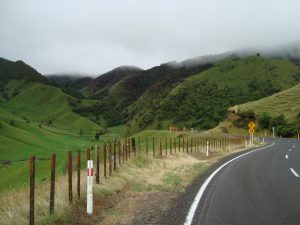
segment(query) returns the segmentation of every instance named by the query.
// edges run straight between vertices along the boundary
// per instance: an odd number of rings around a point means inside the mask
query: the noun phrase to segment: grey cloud
[[[241,0],[189,0],[185,1],[173,0],[158,1],[120,0],[105,1],[97,0],[43,0],[28,0],[24,1],[14,0],[0,0],[0,56],[13,60],[22,59],[44,74],[55,73],[84,73],[98,75],[120,65],[133,65],[143,68],[147,68],[172,60],[181,61],[193,57],[210,54],[218,54],[240,49],[263,50],[277,49],[287,43],[292,43],[300,39],[300,32],[299,27],[300,15],[297,11],[300,7],[300,2],[295,0],[255,0],[251,1]]]

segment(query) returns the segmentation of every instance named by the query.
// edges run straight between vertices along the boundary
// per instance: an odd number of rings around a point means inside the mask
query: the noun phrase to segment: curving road
[[[247,225],[260,224],[271,225],[281,224],[293,225],[300,224],[300,181],[299,177],[300,171],[300,145],[298,141],[285,139],[275,140],[273,146],[246,155],[232,162],[223,168],[212,180],[208,186],[194,216],[192,224],[201,224],[218,225],[222,224],[235,225]]]
[[[197,188],[191,188],[192,198],[188,197],[184,197],[188,204],[180,203],[182,207],[178,206],[173,209],[173,218],[165,224],[223,225],[300,225],[300,141],[293,139],[269,139],[268,141],[275,144],[264,149],[251,152],[232,161],[226,165],[222,164],[217,166],[223,166],[210,181],[204,189],[207,179],[218,167],[213,170],[199,183]],[[199,197],[199,188],[203,191],[199,202],[195,201],[195,196]],[[191,206],[194,201],[195,211],[191,210]],[[174,219],[175,215],[178,219]]]

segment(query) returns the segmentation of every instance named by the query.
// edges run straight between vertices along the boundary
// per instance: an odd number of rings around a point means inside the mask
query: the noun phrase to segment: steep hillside
[[[256,56],[240,59],[230,59],[219,63],[210,69],[187,78],[162,97],[153,98],[153,92],[147,92],[132,105],[128,109],[129,118],[131,119],[130,125],[135,129],[142,129],[146,127],[167,127],[173,124],[180,126],[193,127],[204,129],[210,128],[215,126],[225,118],[228,107],[234,105],[260,99],[291,87],[298,83],[300,79],[300,68],[286,60],[271,60]],[[159,92],[154,95],[159,97]]]
[[[288,123],[292,123],[296,122],[297,118],[300,114],[300,83],[298,85],[283,91],[257,101],[250,102],[240,105],[229,108],[229,111],[236,113],[236,114],[246,112],[250,110],[254,112],[257,117],[258,117],[265,113],[273,117],[279,116],[279,115],[283,114]]]
[[[46,82],[47,78],[43,76],[38,72],[34,69],[20,60],[15,62],[1,58],[0,59],[0,83],[1,87],[9,81],[13,79],[14,79],[39,82]]]

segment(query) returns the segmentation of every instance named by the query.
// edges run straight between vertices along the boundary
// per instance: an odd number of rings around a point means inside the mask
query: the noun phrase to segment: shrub
[[[12,126],[15,126],[15,121],[13,120],[11,120],[9,124]]]
[[[263,113],[258,119],[259,125],[260,123],[261,128],[266,129],[270,127],[270,124],[272,117],[266,113]]]
[[[279,125],[276,130],[276,132],[278,136],[287,137],[292,137],[297,133],[295,127],[291,125]]]

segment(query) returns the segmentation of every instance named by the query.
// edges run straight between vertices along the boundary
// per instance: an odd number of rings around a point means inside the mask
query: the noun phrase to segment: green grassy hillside
[[[147,92],[131,106],[129,108],[129,114],[132,119],[131,125],[134,129],[150,127],[155,123],[157,128],[175,124],[175,125],[205,129],[211,128],[215,126],[226,117],[228,107],[234,105],[260,99],[291,87],[298,83],[300,79],[300,68],[286,60],[271,60],[256,56],[246,58],[229,60],[223,61],[205,71],[189,77],[159,98],[153,98],[153,93]],[[156,91],[156,96],[160,95]]]
[[[61,129],[70,130],[78,134],[80,129],[85,129],[100,130],[101,128],[100,126],[88,119],[77,114],[72,111],[72,107],[69,102],[77,100],[63,92],[58,88],[49,85],[38,83],[27,83],[20,91],[20,93],[15,96],[9,101],[1,106],[8,111],[20,116],[39,123],[46,125],[51,121],[51,126]],[[10,86],[10,82],[9,84],[6,86]],[[10,89],[14,89],[11,86]]]
[[[283,114],[288,123],[294,123],[297,119],[297,117],[300,112],[300,83],[298,85],[283,91],[257,101],[250,102],[232,107],[228,110],[236,113],[240,113],[252,110],[258,117],[264,113],[266,113],[273,117],[279,116],[279,115]]]

